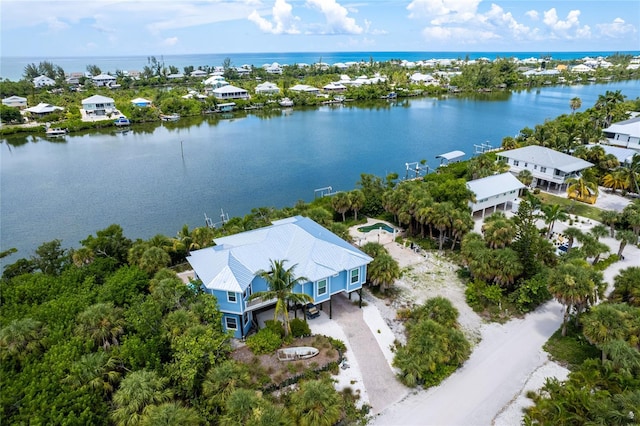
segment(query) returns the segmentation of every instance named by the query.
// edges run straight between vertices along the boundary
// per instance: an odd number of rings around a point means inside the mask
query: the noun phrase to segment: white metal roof
[[[443,154],[437,155],[436,158],[439,158],[444,159],[448,161],[455,160],[463,157],[465,154],[464,152],[459,150],[455,150],[455,151],[448,152]]]
[[[538,165],[543,167],[552,168],[568,173],[582,170],[593,166],[593,164],[579,158],[544,147],[536,145],[530,145],[524,147],[501,152],[497,154],[499,156]]]
[[[613,124],[607,128],[603,129],[604,132],[612,133],[631,136],[640,138],[640,117],[635,117],[630,119],[619,122]]]
[[[238,93],[248,93],[246,90],[232,85],[227,85],[219,87],[213,90],[213,93],[219,94]]]
[[[501,194],[516,190],[517,191],[525,187],[512,173],[507,172],[501,174],[489,176],[487,177],[467,182],[467,186],[475,195],[477,200],[482,200]]]
[[[271,260],[286,260],[285,267],[296,265],[295,275],[314,281],[334,275],[342,271],[356,268],[368,264],[372,258],[310,219],[299,216],[275,222],[270,226],[214,240],[217,246],[191,252],[188,260],[203,283],[209,289],[226,291],[243,292],[249,285],[259,270],[269,270]]]
[[[94,95],[90,97],[82,100],[82,104],[107,103],[114,103],[114,99],[105,96],[99,95]]]
[[[24,110],[27,111],[32,112],[37,114],[41,114],[53,112],[57,110],[63,110],[64,108],[46,103],[39,103],[39,104],[33,107],[27,108]]]

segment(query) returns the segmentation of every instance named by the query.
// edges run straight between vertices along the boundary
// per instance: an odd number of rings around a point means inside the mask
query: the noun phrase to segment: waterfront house
[[[206,80],[202,83],[208,88],[213,88],[213,89],[228,85],[230,84],[224,79],[225,78],[221,75],[213,75]]]
[[[280,91],[279,87],[275,84],[267,81],[267,82],[262,83],[257,85],[255,89],[255,93],[258,94],[271,95],[280,93]]]
[[[136,98],[132,100],[131,99],[131,103],[135,106],[142,107],[149,107],[152,105],[152,101],[142,98]]]
[[[6,98],[2,99],[2,105],[23,109],[27,107],[27,98],[22,97],[14,95]]]
[[[339,82],[331,82],[323,87],[323,90],[328,93],[339,93],[343,92],[348,88]]]
[[[470,201],[469,206],[473,214],[480,211],[483,218],[487,209],[492,209],[495,214],[497,207],[502,205],[506,211],[508,205],[515,206],[521,190],[526,187],[512,173],[507,172],[466,182],[468,189],[475,194],[475,201]]]
[[[30,113],[34,116],[43,117],[56,111],[61,111],[65,109],[62,107],[56,106],[46,103],[40,103],[34,107],[26,108],[25,111]]]
[[[640,151],[640,116],[635,117],[630,119],[615,123],[604,129],[603,132],[606,138],[608,144]]]
[[[190,73],[190,77],[201,78],[203,78],[207,76],[207,74],[205,71],[198,69],[196,69]]]
[[[224,100],[231,99],[249,99],[249,94],[247,90],[231,85],[226,85],[212,90],[211,92],[216,99]]]
[[[98,74],[100,75],[92,76],[91,79],[92,80],[94,85],[98,87],[110,87],[116,84],[116,77],[112,76],[108,74]]]
[[[544,147],[536,145],[531,145],[520,148],[497,153],[497,157],[506,161],[510,168],[511,172],[517,175],[521,170],[529,170],[534,178],[532,185],[534,187],[546,187],[548,191],[553,184],[553,188],[561,190],[566,189],[567,180],[580,177],[580,172],[592,166],[593,164],[579,158]]]
[[[116,111],[115,103],[114,99],[105,96],[99,95],[94,95],[81,101],[82,102],[82,108],[87,115],[103,116],[112,113]]]
[[[302,84],[296,84],[288,89],[294,92],[301,92],[313,94],[317,94],[316,95],[320,93],[319,89],[308,85]]]
[[[49,86],[53,86],[56,84],[54,80],[44,75],[39,75],[41,76],[35,77],[32,81],[33,83],[36,88],[40,88]]]
[[[294,272],[297,277],[305,277],[308,281],[295,286],[294,292],[308,294],[318,304],[331,301],[331,296],[340,293],[350,293],[360,290],[365,282],[367,267],[372,258],[310,219],[300,216],[296,216],[272,222],[271,226],[215,239],[215,246],[191,252],[187,259],[193,268],[197,278],[201,280],[204,291],[217,297],[219,307],[223,315],[223,328],[233,332],[236,338],[245,338],[255,321],[254,314],[258,311],[272,308],[276,301],[256,299],[249,301],[251,294],[267,290],[266,281],[258,275],[260,271],[268,271],[272,260],[284,260],[287,268],[296,265]]]

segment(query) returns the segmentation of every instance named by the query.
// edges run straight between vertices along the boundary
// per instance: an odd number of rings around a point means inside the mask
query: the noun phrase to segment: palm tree
[[[375,257],[373,261],[369,265],[367,269],[368,275],[371,282],[374,286],[380,286],[380,290],[384,292],[394,283],[396,279],[400,277],[400,271],[398,262],[387,253],[382,253]]]
[[[547,240],[551,237],[553,231],[554,225],[556,221],[563,221],[568,219],[568,216],[564,210],[561,206],[557,204],[551,205],[543,205],[542,208],[545,223],[548,225],[547,230]]]
[[[640,307],[640,267],[632,267],[622,270],[619,274],[614,277],[614,290],[609,298],[615,302],[623,302],[636,307]]]
[[[434,226],[439,232],[439,251],[442,251],[445,235],[446,230],[451,227],[451,212],[453,211],[453,207],[452,203],[448,202],[443,202],[434,204],[432,222]]]
[[[351,207],[351,199],[349,193],[345,192],[340,192],[335,194],[331,200],[332,207],[339,213],[342,215],[342,221],[345,222],[346,220],[345,214]]]
[[[474,225],[473,217],[466,211],[462,211],[458,209],[453,211],[452,221],[451,225],[452,225],[451,231],[452,235],[452,244],[451,249],[452,251],[455,247],[456,242],[461,241],[464,235],[473,229]]]
[[[166,402],[159,405],[151,405],[141,418],[140,426],[198,426],[202,424],[202,420],[197,412],[194,408],[182,406],[179,402]]]
[[[615,224],[619,221],[620,217],[619,213],[613,210],[604,210],[600,212],[600,218],[602,223],[610,227],[610,237],[614,238],[615,232]]]
[[[579,97],[575,97],[570,100],[570,107],[572,111],[572,116],[575,112],[575,111],[581,107],[582,103],[581,99]]]
[[[354,212],[354,216],[356,221],[358,220],[358,212],[363,208],[366,201],[366,197],[362,191],[357,189],[350,192],[351,204],[351,208]]]
[[[530,170],[524,169],[519,172],[517,176],[518,180],[524,185],[528,187],[532,184],[533,180],[533,175]]]
[[[592,257],[593,259],[592,264],[594,265],[598,262],[601,255],[609,251],[609,247],[605,244],[598,241],[598,237],[592,234],[588,234],[583,237],[582,243],[584,243],[580,249],[583,255],[587,258]]]
[[[173,391],[167,387],[168,379],[161,377],[156,371],[137,370],[126,375],[113,397],[113,401],[115,408],[111,415],[112,420],[119,426],[132,426],[140,424],[142,418],[150,406],[164,403],[170,401],[173,397]]]
[[[482,232],[485,240],[491,249],[503,248],[510,244],[516,236],[516,229],[512,221],[506,217],[504,213],[500,212],[496,212],[487,218],[482,226]]]
[[[249,301],[257,298],[270,299],[277,299],[274,314],[274,320],[277,320],[279,315],[282,315],[283,323],[285,330],[285,336],[289,335],[291,331],[289,319],[288,306],[289,302],[298,303],[308,303],[313,302],[312,297],[304,293],[293,293],[294,287],[309,280],[304,277],[296,277],[294,272],[296,265],[292,265],[289,269],[285,268],[284,264],[287,260],[270,260],[271,266],[270,271],[259,270],[257,274],[265,280],[269,290],[254,293],[250,296]]]
[[[77,321],[76,331],[80,334],[91,339],[94,343],[102,346],[105,350],[109,349],[111,345],[119,345],[118,339],[124,332],[125,321],[122,309],[115,307],[110,303],[98,303],[88,307],[88,308],[77,316]]]
[[[575,241],[576,240],[581,241],[584,237],[585,234],[580,230],[577,228],[573,227],[569,227],[562,233],[567,237],[568,241],[568,245],[567,254],[571,250]]]
[[[337,423],[342,417],[342,413],[340,397],[334,388],[331,382],[324,380],[314,380],[305,382],[300,385],[300,389],[291,396],[291,412],[297,420],[297,424],[301,426],[331,426]]]
[[[71,365],[70,373],[63,381],[70,384],[77,389],[92,389],[102,393],[108,394],[112,392],[115,384],[119,381],[121,375],[119,371],[120,367],[120,361],[116,358],[111,356],[105,351],[99,350],[98,352],[94,352],[83,356]]]
[[[621,259],[623,251],[627,244],[636,244],[639,238],[632,231],[628,230],[621,230],[616,233],[615,237],[620,243],[619,249],[617,254]]]
[[[41,322],[35,320],[30,318],[25,318],[18,320],[14,320],[6,326],[0,329],[0,353],[3,360],[7,357],[14,357],[20,361],[30,354],[40,352],[43,348],[42,340],[46,331],[46,329]]]
[[[612,189],[612,192],[614,192],[618,189],[623,190],[628,189],[629,185],[629,169],[623,168],[619,168],[607,174],[602,178],[602,183],[604,187]]]
[[[231,392],[226,401],[226,414],[222,418],[220,422],[222,426],[232,426],[249,424],[250,420],[252,420],[255,414],[254,410],[259,410],[264,403],[264,400],[260,397],[256,391],[243,388],[239,388]]]
[[[631,228],[635,234],[640,236],[640,200],[636,200],[631,204],[627,205],[623,210],[622,215],[623,218]]]
[[[582,320],[583,330],[584,335],[590,343],[600,348],[604,345],[614,340],[625,340],[632,332],[632,325],[629,316],[625,311],[628,306],[623,304],[611,304],[605,303],[594,307]],[[606,354],[604,350],[602,352],[602,361],[606,361]]]
[[[251,384],[251,378],[245,366],[232,360],[227,360],[209,370],[202,385],[203,394],[208,400],[213,402],[217,407],[225,407],[229,397],[236,389],[249,387]]]
[[[571,178],[567,180],[567,192],[570,198],[574,198],[583,201],[598,195],[599,191],[596,183],[590,181],[583,177],[577,178]]]
[[[509,248],[494,250],[492,258],[492,265],[494,277],[494,282],[502,287],[510,287],[518,276],[522,274],[523,270],[523,267],[518,255],[515,251]]]

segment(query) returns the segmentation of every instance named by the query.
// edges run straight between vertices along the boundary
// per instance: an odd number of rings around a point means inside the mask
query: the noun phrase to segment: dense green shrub
[[[502,289],[496,285],[488,284],[482,280],[476,279],[468,284],[465,294],[467,303],[473,308],[477,310],[482,310],[492,306],[498,305],[502,299]]]
[[[609,267],[612,264],[620,260],[620,257],[616,254],[612,254],[605,259],[601,260],[594,265],[594,269],[598,271],[603,271]]]
[[[254,354],[258,355],[272,353],[282,345],[282,339],[280,335],[268,328],[264,328],[255,334],[246,339],[246,344]]]
[[[552,297],[548,289],[546,274],[539,274],[528,280],[524,280],[520,286],[509,296],[520,312],[525,313],[532,311],[540,305],[548,300]]]
[[[265,323],[265,328],[269,329],[280,336],[281,338],[284,337],[285,333],[284,326],[282,322],[278,320],[266,320]]]
[[[310,336],[311,332],[310,328],[307,322],[299,318],[295,318],[290,321],[291,333],[293,337],[297,337]]]

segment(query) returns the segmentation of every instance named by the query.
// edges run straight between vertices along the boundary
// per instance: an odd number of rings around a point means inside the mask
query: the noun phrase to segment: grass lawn
[[[564,207],[567,212],[572,215],[576,215],[598,221],[600,221],[600,217],[602,210],[594,206],[577,201],[543,192],[534,195],[545,204],[557,204]]]
[[[561,336],[561,329],[557,330],[546,343],[544,346],[545,351],[549,353],[550,357],[555,361],[571,370],[573,370],[580,365],[587,359],[592,358],[599,358],[601,354],[599,349],[589,343],[583,335],[576,328],[572,320],[568,325],[566,338]]]

